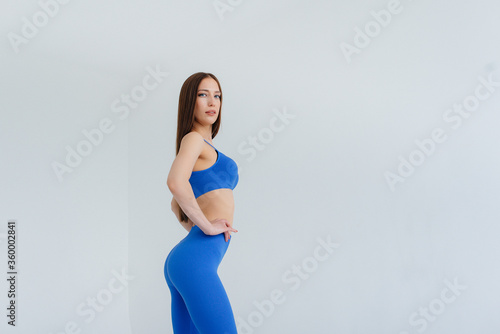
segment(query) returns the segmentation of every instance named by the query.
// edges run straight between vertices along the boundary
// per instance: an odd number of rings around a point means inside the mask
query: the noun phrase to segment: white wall
[[[499,306],[499,188],[500,50],[497,40],[499,3],[492,1],[461,2],[399,1],[182,1],[110,2],[42,0],[1,4],[2,54],[0,84],[1,187],[0,234],[2,269],[7,267],[7,221],[17,220],[17,328],[6,325],[7,280],[1,282],[2,333],[171,333],[170,296],[162,270],[167,253],[186,234],[170,210],[171,195],[165,183],[174,156],[178,95],[185,78],[199,70],[216,74],[224,92],[222,127],[213,144],[239,164],[240,182],[234,191],[236,211],[233,224],[238,230],[218,271],[230,297],[240,333],[483,333],[499,333]],[[137,104],[128,109],[122,100],[126,94],[138,97]],[[66,161],[68,150],[79,150],[88,155]],[[68,172],[55,172],[53,164],[73,165]],[[85,130],[90,132],[95,143],[86,142]],[[367,28],[371,38],[360,35]]]

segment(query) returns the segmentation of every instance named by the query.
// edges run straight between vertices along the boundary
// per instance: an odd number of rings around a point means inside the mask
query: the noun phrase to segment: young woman
[[[167,186],[173,195],[172,210],[181,224],[189,233],[170,252],[165,262],[164,273],[171,295],[172,323],[175,334],[199,333],[204,334],[230,334],[237,333],[233,312],[227,295],[218,275],[217,270],[230,243],[230,233],[238,231],[232,227],[234,208],[233,190],[238,183],[239,177],[236,163],[214,147],[212,140],[218,132],[221,120],[222,93],[218,79],[212,74],[200,72],[192,75],[184,82],[180,92],[178,112],[176,155],[167,178]]]

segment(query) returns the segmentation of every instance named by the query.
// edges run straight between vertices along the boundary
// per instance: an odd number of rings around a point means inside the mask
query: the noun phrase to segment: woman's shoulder
[[[194,149],[195,148],[202,148],[204,143],[204,139],[202,135],[196,131],[192,131],[184,135],[181,141],[181,147],[185,146],[186,147]]]
[[[199,133],[195,131],[191,131],[183,136],[182,141],[187,141],[191,142],[194,141],[196,142],[203,141],[203,136]]]

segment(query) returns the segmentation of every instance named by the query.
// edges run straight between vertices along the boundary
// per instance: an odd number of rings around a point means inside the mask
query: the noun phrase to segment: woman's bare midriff
[[[217,218],[226,219],[231,226],[233,222],[234,208],[234,202],[233,193],[231,189],[222,188],[210,191],[200,196],[196,199],[202,211],[205,215],[208,220],[211,221]],[[192,225],[191,221],[188,217],[188,222]]]
[[[197,201],[201,209],[209,221],[219,218],[226,219],[232,227],[233,220],[234,208],[234,204],[233,193],[231,189],[217,189],[206,193],[197,198]]]

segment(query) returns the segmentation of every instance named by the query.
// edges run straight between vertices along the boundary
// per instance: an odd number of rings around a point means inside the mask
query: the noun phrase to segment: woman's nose
[[[208,104],[210,105],[214,105],[214,98],[210,96],[208,98]]]

